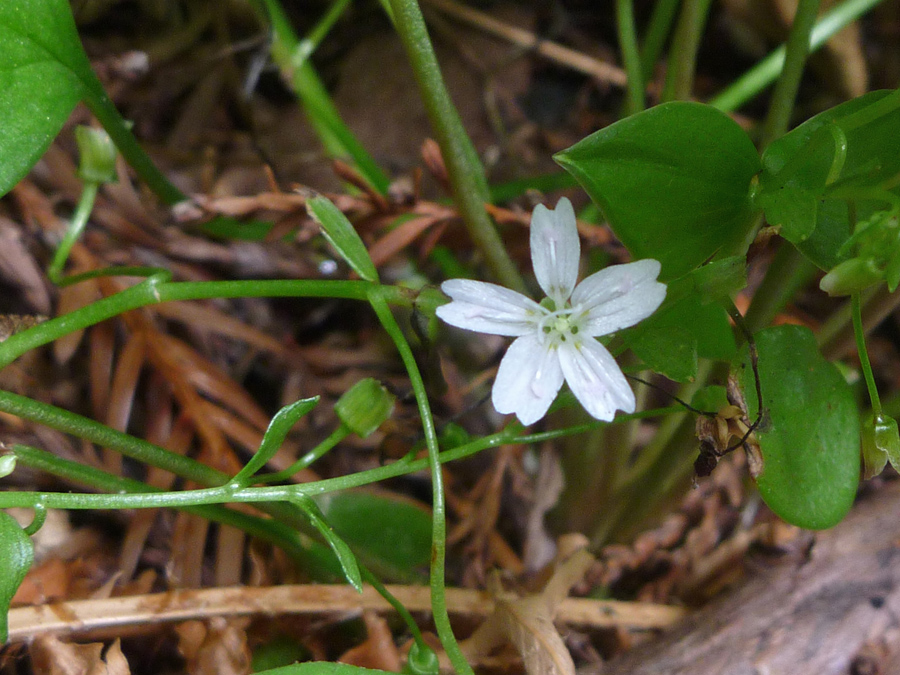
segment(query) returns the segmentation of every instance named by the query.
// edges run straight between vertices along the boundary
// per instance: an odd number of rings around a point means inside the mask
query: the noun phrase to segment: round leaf
[[[316,499],[329,523],[334,529],[353,549],[359,558],[372,568],[376,574],[398,581],[413,581],[420,578],[421,569],[429,564],[431,552],[431,516],[427,509],[411,501],[383,493],[356,490],[352,491],[329,493]]]
[[[593,134],[555,156],[555,160],[574,176],[600,208],[616,235],[636,258],[655,258],[662,263],[661,281],[679,277],[700,265],[725,245],[741,239],[753,213],[750,197],[751,181],[760,168],[759,157],[747,134],[725,114],[709,106],[688,102],[672,102],[655,107],[620,121]]]
[[[804,326],[778,326],[761,331],[755,335],[758,352],[758,368],[765,412],[764,421],[757,433],[764,465],[757,479],[760,494],[769,507],[785,521],[808,529],[825,529],[838,523],[850,509],[855,496],[860,474],[860,442],[858,412],[851,388],[836,368],[819,354],[813,334]],[[754,378],[746,347],[742,359],[737,365],[737,374],[745,395],[750,419],[755,419],[757,410]]]

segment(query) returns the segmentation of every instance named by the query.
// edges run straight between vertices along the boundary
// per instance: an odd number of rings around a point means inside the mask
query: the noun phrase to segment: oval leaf
[[[836,368],[819,354],[813,333],[803,326],[778,326],[756,333],[760,382],[766,414],[757,435],[763,459],[762,471],[757,479],[760,494],[769,507],[785,521],[808,529],[825,529],[838,523],[851,508],[860,476],[860,442],[858,412],[851,388]],[[742,359],[737,365],[737,374],[745,394],[750,419],[755,419],[757,410],[754,378],[746,347]]]
[[[636,258],[655,258],[663,264],[659,280],[666,281],[679,277],[700,265],[726,244],[742,239],[753,212],[750,196],[751,181],[760,168],[759,157],[747,134],[725,114],[709,106],[688,102],[672,102],[655,107],[620,121],[591,135],[553,158],[574,176],[600,208],[616,235]]]
[[[3,562],[0,577],[0,644],[5,643],[8,637],[8,612],[11,601],[33,563],[33,545],[30,538],[16,521],[7,513],[0,511],[0,558]]]
[[[314,220],[320,224],[323,234],[337,251],[362,279],[375,283],[379,282],[377,271],[360,236],[345,215],[327,198],[320,196],[307,200],[306,204],[309,213]]]
[[[353,549],[360,558],[378,575],[394,581],[410,582],[420,580],[422,568],[429,564],[431,552],[431,515],[427,509],[413,502],[387,494],[360,490],[327,493],[316,499],[330,525]]]

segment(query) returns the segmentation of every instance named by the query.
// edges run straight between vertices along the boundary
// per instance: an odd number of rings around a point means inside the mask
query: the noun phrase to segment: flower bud
[[[13,454],[7,454],[0,457],[0,478],[10,475],[13,471],[15,469],[17,457]]]
[[[820,280],[820,288],[832,296],[848,295],[862,290],[881,281],[885,274],[872,259],[853,258],[838,264]]]
[[[117,178],[115,164],[117,152],[116,147],[108,135],[104,130],[79,125],[74,132],[80,155],[78,174],[85,182],[98,183],[115,182]]]
[[[900,467],[900,434],[896,420],[888,416],[882,415],[876,416],[872,415],[863,425],[861,439],[863,463],[863,478],[869,479],[880,474],[888,459],[895,468]]]
[[[340,397],[335,406],[335,411],[342,423],[354,433],[361,437],[365,438],[373,432],[385,421],[389,418],[392,412],[395,399],[380,382],[372,378],[367,378],[358,382]]]

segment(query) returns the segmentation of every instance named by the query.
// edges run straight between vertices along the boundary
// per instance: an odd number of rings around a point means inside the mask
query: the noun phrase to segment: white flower
[[[656,281],[661,263],[651,259],[608,267],[586,278],[576,286],[581,248],[572,204],[563,197],[553,211],[539,204],[534,210],[531,223],[530,244],[535,277],[548,297],[540,304],[519,293],[490,283],[460,279],[445,281],[441,288],[453,301],[436,309],[438,317],[452,325],[477,332],[516,337],[500,364],[492,395],[494,407],[502,414],[514,413],[524,425],[532,424],[544,416],[565,381],[589,414],[600,420],[611,421],[617,409],[631,414],[635,409],[635,396],[616,362],[606,348],[594,339],[633,325],[654,313],[666,295],[666,286]]]

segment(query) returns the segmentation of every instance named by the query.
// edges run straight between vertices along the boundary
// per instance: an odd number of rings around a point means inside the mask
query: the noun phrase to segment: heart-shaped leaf
[[[760,169],[759,157],[747,134],[732,120],[719,110],[699,103],[673,102],[655,107],[622,120],[591,135],[553,158],[574,176],[600,208],[616,235],[636,258],[654,258],[662,263],[661,281],[678,278],[703,263],[725,245],[743,239],[754,211],[750,198],[751,181]]]
[[[0,195],[5,194],[29,171],[59,132],[74,107],[83,96],[85,75],[94,79],[80,42],[68,2],[64,0],[17,0],[13,2],[0,2],[0,141]]]

